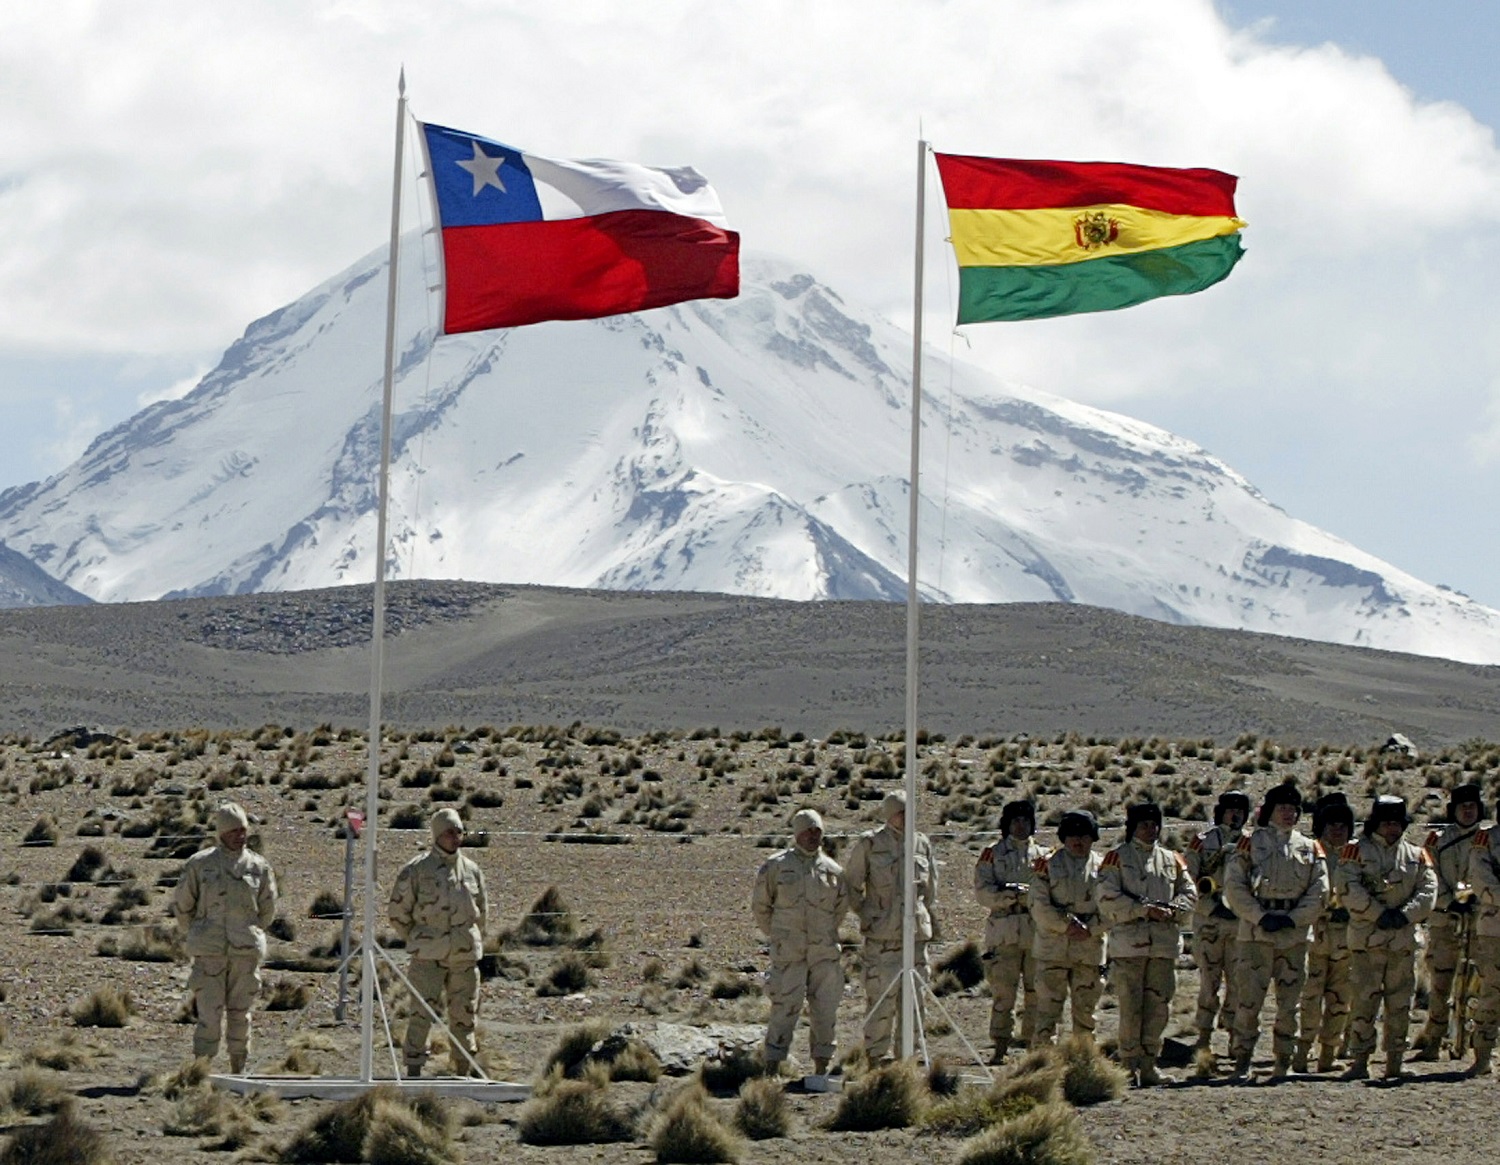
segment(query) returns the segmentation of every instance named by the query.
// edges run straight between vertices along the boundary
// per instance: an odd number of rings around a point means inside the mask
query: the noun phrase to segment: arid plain
[[[636,595],[416,583],[392,589],[380,854],[381,883],[426,839],[419,824],[436,802],[461,807],[492,890],[495,964],[482,1000],[484,1053],[496,1074],[530,1081],[568,1026],[582,1022],[758,1022],[765,952],[747,913],[751,878],[798,805],[822,809],[839,844],[872,825],[878,796],[899,778],[904,612],[881,604],[802,605],[699,595]],[[283,897],[265,1001],[287,1009],[258,1011],[252,1069],[347,1074],[355,1067],[355,1029],[332,1020],[337,984],[326,957],[339,925],[325,914],[343,885],[342,809],[363,802],[370,592],[350,590],[0,614],[0,765],[5,1035],[0,1051],[6,1097],[22,1079],[62,1091],[120,1161],[193,1160],[226,1140],[190,1118],[159,1081],[182,1066],[190,1041],[181,1019],[186,968],[157,933],[173,876],[217,799],[240,799],[280,877]],[[973,862],[1006,799],[1035,795],[1045,822],[1073,803],[1097,809],[1112,845],[1127,801],[1148,793],[1165,805],[1172,839],[1189,838],[1219,790],[1296,779],[1306,793],[1338,786],[1361,811],[1373,792],[1405,792],[1422,822],[1441,813],[1445,786],[1480,779],[1492,805],[1497,789],[1500,670],[1243,634],[1177,628],[1084,608],[1030,605],[924,611],[921,819],[942,861],[940,961],[983,932],[969,886]],[[1309,1077],[1274,1086],[1182,1082],[1079,1111],[1101,1162],[1318,1156],[1325,1160],[1479,1160],[1495,1082],[1466,1080],[1446,1061],[1393,1088]],[[913,1130],[837,1134],[823,1128],[838,1098],[793,1092],[791,1137],[748,1144],[743,1161],[955,1158],[958,1140]],[[519,1144],[513,1105],[471,1113],[457,1146],[467,1160],[648,1160],[644,1141],[568,1149]],[[986,1000],[972,988],[943,995],[957,1030],[935,1023],[933,1052],[956,1063],[985,1033]],[[236,1140],[243,1155],[272,1160],[323,1101],[272,1107]],[[558,888],[578,945],[504,941],[548,888]],[[130,994],[134,1011],[124,1028],[79,1027],[72,1012],[105,987]],[[1196,978],[1184,961],[1170,1033],[1183,1034]],[[852,987],[840,1015],[841,1042],[855,1043],[861,999]],[[117,738],[42,746],[53,733],[77,725]],[[645,1106],[664,1086],[615,1084],[626,1104]],[[1417,741],[1418,758],[1377,752],[1396,730]],[[46,1119],[9,1109],[7,1132]],[[1113,1002],[1106,994],[1100,1032],[1112,1032]]]

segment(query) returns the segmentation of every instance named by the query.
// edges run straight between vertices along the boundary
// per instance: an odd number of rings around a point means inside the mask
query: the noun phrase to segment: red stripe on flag
[[[446,284],[445,333],[450,334],[559,319],[588,319],[655,308],[698,298],[733,298],[739,291],[739,235],[700,220],[657,211],[631,210],[578,219],[447,228],[443,232]]]
[[[1113,203],[1131,205],[1167,213],[1202,216],[1235,216],[1234,199],[1238,178],[1212,169],[1179,169],[1120,163],[1086,163],[1005,159],[939,154],[935,155],[949,209],[1036,209],[1079,207]]]

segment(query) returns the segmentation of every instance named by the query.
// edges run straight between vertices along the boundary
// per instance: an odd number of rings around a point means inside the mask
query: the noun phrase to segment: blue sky
[[[1175,0],[769,0],[738,6],[715,0],[583,0],[542,8],[522,0],[250,0],[229,8],[188,0],[144,0],[130,6],[59,0],[0,8],[0,425],[7,436],[0,488],[38,479],[70,462],[93,437],[156,398],[184,393],[246,327],[372,250],[385,238],[396,70],[405,64],[415,113],[543,153],[693,164],[711,178],[747,247],[794,257],[832,285],[910,323],[911,149],[920,123],[938,150],[1218,167],[1240,175],[1247,257],[1227,282],[1201,295],[1106,315],[948,331],[951,267],[937,222],[929,223],[928,339],[1007,378],[1155,423],[1205,445],[1287,510],[1418,576],[1500,606],[1500,554],[1490,500],[1500,490],[1499,159],[1493,129],[1500,117],[1494,74],[1500,11],[1470,2]]]

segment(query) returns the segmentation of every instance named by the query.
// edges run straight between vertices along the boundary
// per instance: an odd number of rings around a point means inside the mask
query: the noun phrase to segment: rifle
[[[1453,1004],[1451,1022],[1454,1026],[1454,1032],[1451,1042],[1452,1058],[1456,1060],[1462,1059],[1468,1050],[1469,1038],[1468,1010],[1475,991],[1478,969],[1473,958],[1472,946],[1475,927],[1476,912],[1472,910],[1459,916],[1459,928],[1461,932],[1458,978]],[[1458,896],[1467,894],[1472,900],[1473,890],[1461,883]]]

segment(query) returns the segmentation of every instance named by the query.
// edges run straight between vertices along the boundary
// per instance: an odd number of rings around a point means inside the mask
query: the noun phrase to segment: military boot
[[[1297,1073],[1307,1073],[1309,1069],[1310,1044],[1300,1041],[1291,1059],[1291,1070]]]
[[[1421,1062],[1436,1062],[1440,1059],[1442,1042],[1445,1034],[1442,1030],[1435,1030],[1430,1027],[1425,1027],[1416,1042],[1416,1048],[1413,1060]]]
[[[1402,1070],[1403,1054],[1400,1050],[1387,1052],[1384,1079],[1388,1081],[1400,1080],[1405,1075]]]
[[[1319,1057],[1317,1063],[1317,1072],[1322,1073],[1328,1073],[1334,1069],[1337,1057],[1337,1049],[1332,1045],[1323,1043],[1320,1047]]]
[[[1142,1061],[1138,1075],[1140,1087],[1155,1087],[1171,1081],[1161,1074],[1152,1060],[1148,1059]]]
[[[1365,1080],[1369,1078],[1368,1053],[1356,1053],[1352,1058],[1350,1065],[1341,1078],[1347,1081]]]
[[[1282,1053],[1277,1053],[1274,1058],[1271,1076],[1272,1080],[1284,1080],[1290,1073],[1292,1069],[1292,1062],[1290,1057]],[[1300,1070],[1305,1071],[1305,1058],[1304,1067]]]
[[[1251,1065],[1251,1054],[1247,1052],[1234,1053],[1232,1064],[1228,1076],[1229,1080],[1242,1081],[1248,1077]]]
[[[243,1054],[236,1055],[231,1053],[230,1060],[230,1066],[231,1074],[236,1075],[243,1075],[246,1064],[246,1056]]]
[[[1492,1050],[1492,1045],[1476,1041],[1474,1045],[1475,1060],[1468,1070],[1468,1075],[1479,1077],[1488,1076],[1491,1070]]]
[[[1212,1038],[1212,1029],[1199,1029],[1194,1047],[1195,1051],[1199,1051],[1211,1048]]]

